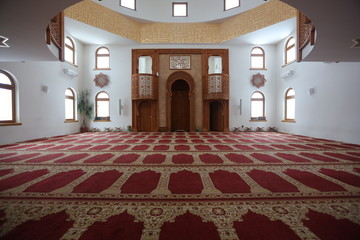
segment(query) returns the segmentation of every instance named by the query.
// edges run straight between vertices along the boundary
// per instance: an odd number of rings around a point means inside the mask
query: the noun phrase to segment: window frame
[[[265,108],[265,94],[260,91],[256,91],[252,93],[250,100],[250,117],[251,121],[266,121]],[[252,117],[252,113],[253,109],[252,108],[252,103],[255,101],[261,101],[262,103],[262,116],[258,117]],[[256,93],[258,93],[262,95],[262,98],[255,98],[252,96]]]
[[[136,0],[134,0],[134,8],[127,7],[123,5],[122,4],[122,0],[120,0],[119,3],[120,7],[121,7],[131,10],[136,11],[137,9],[136,10],[137,3],[136,5]]]
[[[16,122],[16,85],[14,80],[12,76],[8,73],[6,71],[0,70],[0,74],[2,74],[4,75],[10,80],[11,84],[9,85],[0,83],[0,88],[3,89],[11,90],[12,96],[12,100],[11,98],[12,104],[12,119],[10,120],[1,120],[0,118],[0,125],[13,124],[17,123]]]
[[[284,121],[291,122],[295,122],[295,118],[288,118],[288,100],[293,99],[295,99],[296,93],[295,95],[295,90],[292,88],[288,88],[285,92],[285,105],[284,109],[285,107],[284,117]],[[294,91],[294,95],[292,95],[288,96],[288,94],[290,90],[293,90]],[[295,112],[295,109],[294,110]]]
[[[295,37],[289,37],[287,41],[286,40],[285,49],[285,64],[283,65],[288,65],[296,61],[296,50],[295,48],[296,42],[294,38]],[[295,53],[295,57],[294,60],[293,60],[289,62],[288,59],[288,52],[293,49],[294,49]],[[293,44],[289,46],[288,47],[290,40],[291,40],[294,39],[294,44]]]
[[[264,49],[258,46],[257,46],[253,48],[252,49],[250,53],[250,70],[266,70],[265,65],[265,53]],[[256,68],[252,66],[252,57],[262,57],[262,68]],[[260,49],[262,52],[262,54],[255,54],[252,52],[256,49]]]
[[[226,9],[226,1],[228,0],[224,0],[224,11],[227,11],[240,7],[241,3],[240,4],[240,0],[238,0],[238,5],[234,7]]]
[[[74,100],[76,100],[76,96],[75,91],[71,88],[67,88],[65,91],[65,100],[67,99],[71,99],[73,102],[73,118],[69,119],[66,118],[66,115],[65,118],[65,122],[76,122],[76,104],[75,106],[76,101]],[[66,95],[66,90],[70,90],[72,93],[72,97]],[[65,114],[66,112],[66,103],[65,105]]]
[[[172,2],[172,17],[188,17],[189,7],[188,2]],[[176,5],[186,5],[186,15],[184,16],[177,16],[174,14],[175,6]]]
[[[65,55],[64,58],[65,62],[69,63],[73,65],[76,65],[75,54],[75,48],[76,50],[74,42],[68,35],[65,39],[69,39],[73,46],[71,46],[65,43],[67,41],[64,41],[65,44],[65,48],[67,48],[71,50],[72,52],[73,62],[71,62],[67,61]],[[64,51],[64,55],[65,53],[67,51]]]
[[[95,70],[111,70],[110,65],[110,52],[109,48],[105,47],[106,46],[102,46],[98,48],[97,49],[95,52]],[[98,65],[98,57],[108,57],[108,67],[104,68],[99,68]],[[103,48],[107,50],[108,52],[108,54],[98,54],[98,51],[102,49],[103,49]]]
[[[95,120],[93,121],[100,121],[105,122],[103,121],[107,122],[110,121],[110,95],[105,91],[102,91],[98,92],[95,96]],[[108,101],[109,103],[109,116],[107,117],[99,117],[98,114],[98,101]],[[103,93],[107,94],[108,98],[98,98],[98,96],[102,93]]]

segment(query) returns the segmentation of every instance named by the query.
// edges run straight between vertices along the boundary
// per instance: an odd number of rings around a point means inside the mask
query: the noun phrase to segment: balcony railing
[[[132,100],[157,100],[158,98],[158,81],[159,77],[155,75],[149,74],[133,74],[132,77]]]
[[[217,99],[221,100],[222,99],[226,100],[229,99],[229,75],[227,74],[210,74],[206,76],[207,81],[205,81],[203,95],[205,100]]]

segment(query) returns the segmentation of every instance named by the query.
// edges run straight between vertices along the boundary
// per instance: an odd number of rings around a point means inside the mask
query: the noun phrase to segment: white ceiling
[[[275,44],[284,39],[288,37],[291,33],[295,31],[296,23],[296,18],[292,18],[287,20],[270,26],[253,32],[247,34],[233,39],[225,42],[222,44],[231,45],[236,45],[247,44],[258,45]]]
[[[224,0],[136,0],[136,11],[119,6],[120,0],[91,0],[115,11],[133,18],[140,22],[170,22],[174,23],[179,22],[201,22],[218,21],[221,19],[230,17],[258,6],[266,2],[268,0],[240,0],[240,7],[234,8],[224,12]],[[188,17],[172,17],[172,2],[188,2]]]

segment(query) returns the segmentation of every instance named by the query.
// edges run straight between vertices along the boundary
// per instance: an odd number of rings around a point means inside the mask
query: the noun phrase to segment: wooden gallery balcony
[[[206,100],[228,100],[229,98],[229,75],[227,74],[210,74],[205,76],[205,80],[203,83],[204,90],[203,93],[203,99]]]
[[[133,74],[132,77],[132,100],[158,100],[158,83],[159,77],[155,75],[149,74]]]

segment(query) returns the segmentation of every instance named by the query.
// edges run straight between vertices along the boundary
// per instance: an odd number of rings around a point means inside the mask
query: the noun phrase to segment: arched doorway
[[[152,130],[151,125],[152,120],[151,109],[151,102],[149,101],[143,101],[139,104],[138,108],[139,118],[138,127],[138,131],[143,132],[149,132]]]
[[[190,131],[190,102],[189,95],[190,87],[188,83],[184,80],[176,80],[171,86],[171,91],[172,95],[171,100],[171,131]]]
[[[210,103],[210,131],[224,131],[223,124],[222,114],[223,110],[222,108],[223,108],[221,103],[217,101],[214,101]]]

